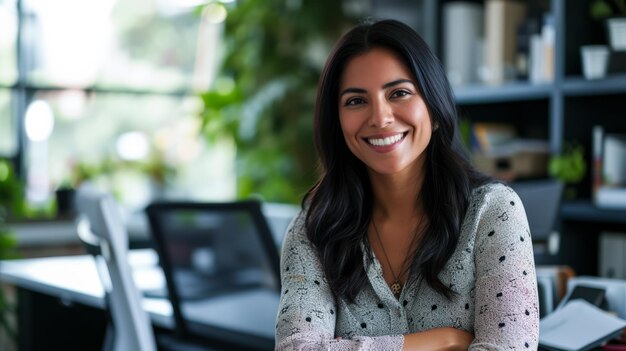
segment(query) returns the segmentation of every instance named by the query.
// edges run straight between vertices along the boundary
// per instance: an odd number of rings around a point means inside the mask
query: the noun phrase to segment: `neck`
[[[381,174],[370,171],[370,178],[374,199],[374,216],[384,220],[405,220],[409,218],[413,218],[423,211],[421,201],[417,200],[421,193],[424,181],[424,176],[423,167],[416,172],[407,172],[395,174]]]

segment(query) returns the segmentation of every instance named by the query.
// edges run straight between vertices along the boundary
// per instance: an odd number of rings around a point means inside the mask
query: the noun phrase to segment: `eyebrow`
[[[414,85],[416,84],[412,81],[413,80],[403,78],[386,83],[382,86],[382,89],[386,89],[390,87],[398,85],[404,83],[410,83]],[[344,94],[351,93],[366,93],[366,90],[362,88],[350,87],[351,88],[347,88],[340,93],[339,97],[343,96]]]

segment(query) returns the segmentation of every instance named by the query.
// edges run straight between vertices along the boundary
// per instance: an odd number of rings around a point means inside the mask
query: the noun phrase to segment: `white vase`
[[[611,47],[613,51],[626,51],[626,17],[616,17],[607,19],[607,25],[609,37],[609,42]]]
[[[606,74],[607,66],[609,55],[609,48],[605,45],[587,45],[580,48],[582,58],[583,74],[586,79],[593,79],[604,78]]]

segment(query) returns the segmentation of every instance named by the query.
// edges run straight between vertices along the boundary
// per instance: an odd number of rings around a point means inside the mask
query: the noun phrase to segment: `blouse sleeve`
[[[511,188],[501,185],[497,185],[485,194],[479,214],[475,247],[476,280],[475,295],[475,338],[469,350],[498,350],[503,349],[526,350],[536,350],[538,346],[538,323],[539,319],[537,286],[531,237],[525,212],[521,200]]]
[[[337,310],[337,305],[333,294],[325,278],[322,267],[314,247],[307,237],[304,224],[305,214],[301,213],[290,225],[283,244],[281,259],[281,276],[282,288],[276,327],[276,350],[335,350],[339,351],[364,350],[402,350],[404,339],[402,335],[392,336],[368,337],[362,336],[351,339],[335,340],[335,326]]]

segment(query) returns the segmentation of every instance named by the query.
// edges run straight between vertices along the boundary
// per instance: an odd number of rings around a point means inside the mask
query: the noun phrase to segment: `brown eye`
[[[345,106],[354,106],[359,105],[365,102],[362,98],[355,97],[355,98],[348,99],[345,103]]]
[[[405,90],[397,90],[393,92],[391,96],[392,98],[397,97],[403,97],[412,94],[409,91]]]

